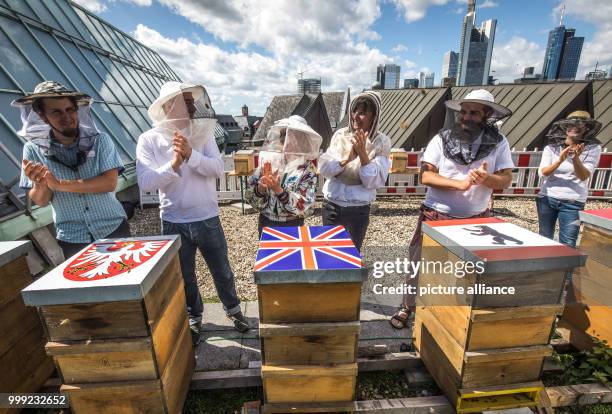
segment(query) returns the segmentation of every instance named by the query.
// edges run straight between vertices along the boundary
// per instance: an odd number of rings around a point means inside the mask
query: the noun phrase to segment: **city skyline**
[[[322,91],[342,91],[349,87],[354,91],[370,87],[378,64],[396,64],[401,66],[400,80],[417,77],[420,71],[442,73],[443,55],[450,50],[457,51],[463,16],[466,11],[466,0],[356,0],[339,3],[314,0],[305,4],[279,0],[274,5],[248,0],[229,0],[221,4],[190,0],[77,0],[83,5],[159,53],[184,80],[205,84],[216,108],[225,113],[236,113],[245,102],[256,114],[263,114],[273,95],[295,94],[299,71],[306,78],[320,77]],[[558,0],[527,1],[515,0],[478,0],[476,4],[478,21],[498,19],[490,73],[501,82],[510,82],[522,76],[523,67],[534,66],[541,73],[548,32],[558,24],[562,2]],[[612,40],[612,33],[605,28],[612,19],[612,3],[594,0],[585,8],[583,0],[566,1],[565,24],[585,39],[576,79],[581,79],[594,69],[596,61],[607,70],[612,63],[612,51],[608,46]],[[443,78],[438,75],[435,84],[439,85]]]

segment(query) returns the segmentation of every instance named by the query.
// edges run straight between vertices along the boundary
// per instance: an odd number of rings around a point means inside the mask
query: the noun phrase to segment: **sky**
[[[374,84],[377,64],[393,63],[401,65],[401,79],[417,77],[420,71],[435,72],[435,84],[439,85],[444,55],[449,49],[458,52],[462,20],[467,8],[467,0],[163,0],[75,0],[80,4],[159,53],[183,81],[201,84],[206,87],[217,113],[240,115],[240,107],[247,103],[250,114],[263,116],[273,96],[297,93],[297,78],[321,78],[323,92],[352,90],[359,91]],[[577,79],[582,79],[597,63],[607,71],[612,63],[612,5],[611,0],[476,0],[476,25],[486,19],[498,19],[490,73],[502,83],[521,77],[524,66],[534,66],[537,73],[541,73],[548,32],[558,25],[562,3],[566,7],[564,25],[576,29],[576,35],[585,37]]]

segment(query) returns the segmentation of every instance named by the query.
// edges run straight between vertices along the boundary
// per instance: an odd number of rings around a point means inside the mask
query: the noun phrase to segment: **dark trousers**
[[[324,200],[322,207],[322,217],[323,225],[342,225],[347,229],[356,248],[360,251],[365,238],[369,222],[370,205],[350,207],[342,207],[329,201]]]
[[[59,240],[58,239],[58,243],[63,252],[65,260],[74,255],[87,246],[92,243],[72,243]],[[127,220],[123,220],[119,226],[111,233],[104,238],[124,238],[131,237],[131,233],[129,225]]]
[[[268,218],[262,214],[259,214],[258,227],[258,234],[260,239],[261,237],[263,227],[298,227],[304,225],[304,218],[300,218],[288,221],[280,222],[282,221],[275,221]]]
[[[179,257],[185,288],[186,299],[190,325],[200,325],[202,320],[203,304],[197,282],[195,267],[195,257],[197,249],[201,253],[212,275],[216,290],[227,314],[232,315],[240,312],[240,302],[237,296],[234,277],[228,258],[227,245],[220,218],[216,216],[203,221],[187,223],[174,223],[163,221],[163,235],[177,234],[181,236],[181,246],[179,250]]]

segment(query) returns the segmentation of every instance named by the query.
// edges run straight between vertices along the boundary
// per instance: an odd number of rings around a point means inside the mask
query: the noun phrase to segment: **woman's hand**
[[[564,149],[561,152],[559,156],[559,162],[561,163],[565,161],[569,155],[572,150],[573,145],[569,145],[571,146],[568,146]]]
[[[354,137],[352,141],[353,145],[353,148],[360,160],[361,165],[364,166],[368,164],[370,160],[366,149],[366,145],[369,133],[360,129],[355,132]]]

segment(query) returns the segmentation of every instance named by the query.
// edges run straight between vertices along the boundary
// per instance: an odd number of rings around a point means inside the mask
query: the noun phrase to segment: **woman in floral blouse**
[[[315,162],[319,154],[319,150],[322,140],[321,136],[310,127],[302,117],[296,115],[278,121],[270,128],[259,156],[259,166],[248,179],[246,199],[254,208],[260,211],[258,227],[258,232],[261,237],[262,227],[275,227],[300,226],[304,224],[304,218],[311,214],[315,200],[317,181],[317,170]]]

